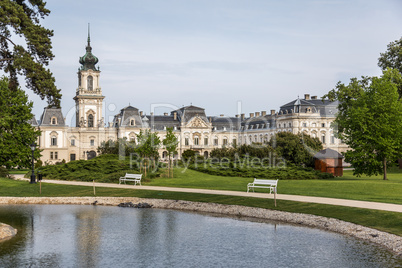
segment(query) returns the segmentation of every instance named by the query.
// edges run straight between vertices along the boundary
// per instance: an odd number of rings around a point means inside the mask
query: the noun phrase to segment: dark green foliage
[[[185,150],[182,154],[181,158],[183,159],[181,160],[186,162],[190,160],[192,162],[193,162],[195,158],[196,152],[192,150]]]
[[[270,140],[269,144],[275,148],[276,153],[284,158],[289,165],[291,163],[299,166],[308,167],[314,167],[314,160],[313,158],[314,154],[323,149],[322,143],[320,142],[318,138],[313,138],[308,135],[298,134],[296,135],[289,132],[279,132]]]
[[[43,99],[46,98],[50,106],[60,106],[60,101],[61,97],[60,90],[56,88],[53,74],[46,67],[54,56],[51,51],[52,48],[50,39],[53,35],[53,31],[45,28],[40,25],[41,20],[51,12],[45,8],[45,3],[41,0],[29,1],[21,0],[17,1],[7,0],[0,0],[0,69],[9,74],[10,81],[9,88],[17,91],[18,84],[18,75],[24,76],[26,81],[26,86]],[[13,35],[21,37],[19,44],[11,40]]]
[[[390,43],[387,47],[387,51],[383,53],[380,53],[380,56],[378,60],[378,66],[382,68],[382,70],[386,70],[388,68],[396,69],[397,70],[402,74],[402,36],[400,39]],[[402,82],[400,79],[399,81],[395,81],[398,87],[399,98],[402,98]]]
[[[259,164],[256,160],[252,165],[249,160],[241,158],[239,162],[233,162],[229,161],[225,162],[209,162],[205,165],[195,164],[190,165],[189,168],[195,170],[212,175],[235,177],[260,178],[270,179],[291,180],[323,179],[333,178],[333,175],[328,173],[322,173],[311,168],[305,168],[292,166],[280,167],[270,167],[263,164]]]
[[[130,165],[130,161],[128,157],[126,160],[119,160],[119,155],[105,154],[106,155],[101,155],[90,160],[78,160],[67,163],[62,163],[58,165],[52,165],[44,166],[38,169],[43,175],[44,178],[49,179],[69,180],[86,181],[90,181],[94,180],[100,182],[118,183],[120,177],[124,176],[127,173],[132,173],[139,174],[141,173],[136,165]],[[149,172],[151,178],[152,177],[159,176],[159,171],[158,169],[154,172]]]
[[[28,101],[28,97],[23,90],[18,88],[13,90],[9,88],[9,82],[7,78],[3,77],[0,81],[0,162],[0,166],[4,166],[8,168],[15,167],[31,167],[32,153],[29,145],[34,142],[41,133],[33,128],[28,122],[33,116],[31,113],[33,103]],[[37,148],[34,154],[35,158],[39,158],[40,154]]]
[[[9,170],[7,168],[0,166],[0,177],[9,177]]]
[[[136,145],[134,141],[129,141],[125,138],[121,139],[119,139],[116,141],[110,140],[101,142],[100,146],[97,149],[98,153],[103,154],[110,154],[128,156],[133,153],[136,153]]]

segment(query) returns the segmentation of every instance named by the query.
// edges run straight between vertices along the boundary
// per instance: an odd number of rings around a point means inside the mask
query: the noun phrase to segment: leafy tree
[[[14,90],[18,90],[18,75],[24,76],[26,81],[26,86],[43,99],[47,98],[49,106],[53,106],[60,107],[61,92],[55,85],[55,80],[50,70],[45,68],[54,57],[51,51],[51,41],[50,39],[53,35],[53,31],[45,28],[40,25],[40,21],[51,12],[45,8],[45,3],[41,0],[0,0],[0,69],[9,74],[9,87]],[[15,38],[15,36],[21,37],[18,44]]]
[[[171,155],[172,156],[173,154],[177,154],[178,140],[176,136],[175,136],[173,132],[173,128],[167,128],[167,131],[165,139],[163,140],[163,144],[166,149],[168,153],[168,177],[170,177]],[[173,178],[173,173],[172,176]]]
[[[29,122],[33,117],[31,112],[32,108],[32,102],[28,102],[28,98],[24,91],[19,88],[12,90],[9,87],[9,79],[4,77],[0,81],[0,105],[1,109],[0,118],[0,166],[4,166],[8,168],[17,167],[31,167],[31,157],[32,153],[30,148],[30,144],[36,141],[40,133]],[[36,150],[34,155],[36,159],[40,157],[39,149]]]
[[[187,149],[189,150],[185,150],[182,154],[181,158],[183,159],[181,160],[188,161],[188,160],[193,161],[195,158],[196,152],[193,150]]]
[[[150,158],[157,159],[159,156],[158,150],[161,144],[160,138],[158,137],[158,133],[148,130],[142,131],[141,129],[139,134],[136,134],[137,138],[137,145],[136,152],[143,158],[148,159]]]
[[[387,51],[383,53],[380,53],[380,56],[378,60],[378,66],[382,68],[382,70],[386,70],[388,68],[392,68],[398,70],[402,75],[402,36],[400,39],[390,43],[387,47]],[[400,82],[396,82],[399,84],[398,89],[400,98],[402,98],[402,81],[398,81]]]
[[[402,156],[402,99],[399,98],[397,86],[399,85],[394,81],[401,81],[401,75],[396,69],[386,69],[381,77],[364,77],[362,80],[352,79],[348,86],[339,82],[335,88],[326,95],[331,99],[336,99],[340,101],[338,108],[339,112],[334,122],[337,130],[337,136],[343,140],[351,149],[345,153],[345,161],[351,163],[354,168],[354,175],[368,174],[368,176],[382,174],[385,181],[387,178],[386,169],[388,164],[392,163]]]
[[[322,143],[320,142],[318,138],[313,138],[308,135],[299,134],[295,134],[288,132],[279,132],[270,140],[269,144],[276,149],[274,150],[287,161],[296,165],[304,166],[309,167],[314,167],[314,162],[313,155],[317,152],[323,149]]]

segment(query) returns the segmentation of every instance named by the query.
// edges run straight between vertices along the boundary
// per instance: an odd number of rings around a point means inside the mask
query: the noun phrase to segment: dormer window
[[[136,120],[132,119],[130,121],[130,126],[135,126],[135,121]]]
[[[57,118],[56,117],[52,117],[51,119],[51,123],[52,125],[56,125],[57,123]]]

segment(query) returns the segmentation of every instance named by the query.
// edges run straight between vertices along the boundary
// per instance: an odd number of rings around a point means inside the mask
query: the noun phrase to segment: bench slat
[[[254,192],[254,188],[266,188],[270,189],[270,193],[272,193],[274,191],[276,194],[278,180],[274,180],[256,179],[256,177],[252,183],[248,183],[247,188],[247,192],[249,192],[250,188],[252,188]]]

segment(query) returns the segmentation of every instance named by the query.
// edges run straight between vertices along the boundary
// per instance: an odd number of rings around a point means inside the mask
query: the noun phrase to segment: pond
[[[270,222],[170,210],[126,208],[99,206],[59,205],[1,205],[0,210],[0,221],[11,225],[19,230],[18,235],[10,240],[0,243],[0,267],[338,267],[402,267],[401,259],[380,247],[342,235],[311,228]]]

